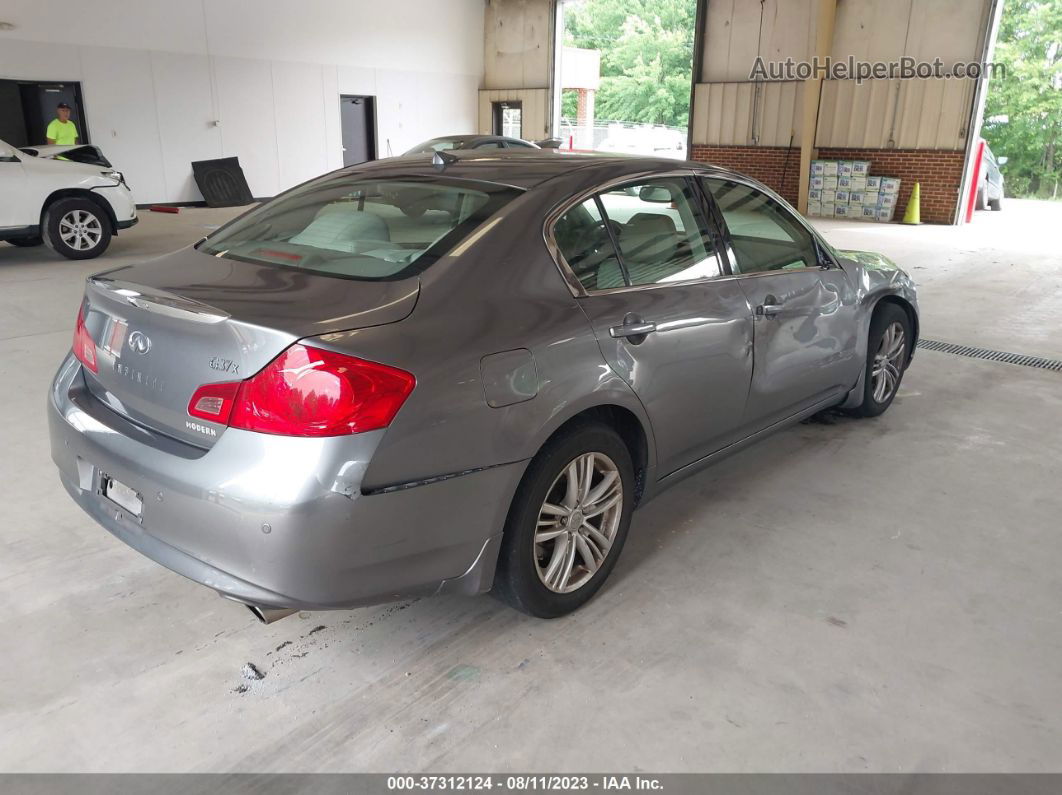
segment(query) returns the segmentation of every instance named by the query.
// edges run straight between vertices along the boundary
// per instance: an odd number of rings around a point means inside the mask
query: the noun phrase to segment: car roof
[[[417,154],[379,160],[350,167],[344,171],[360,174],[370,178],[384,178],[438,176],[486,182],[528,190],[557,177],[593,169],[601,171],[603,176],[621,176],[688,168],[725,177],[736,173],[703,163],[662,158],[606,153],[566,153],[560,150],[527,149],[523,150],[449,150],[444,154],[451,162],[441,168],[433,165],[435,155]]]

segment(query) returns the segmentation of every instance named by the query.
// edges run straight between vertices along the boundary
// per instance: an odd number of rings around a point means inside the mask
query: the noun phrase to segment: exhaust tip
[[[262,623],[267,625],[291,615],[298,611],[294,608],[272,608],[259,605],[248,604],[247,607],[254,616]]]

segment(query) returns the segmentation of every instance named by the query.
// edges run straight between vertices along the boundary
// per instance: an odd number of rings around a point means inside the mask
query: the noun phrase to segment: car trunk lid
[[[202,384],[243,380],[255,374],[292,343],[304,337],[397,322],[411,313],[420,287],[417,278],[391,282],[344,279],[213,257],[189,249],[147,264],[116,269],[88,279],[83,310],[86,329],[96,345],[98,372],[84,372],[89,390],[113,410],[142,425],[200,447],[209,448],[223,432],[225,427],[189,416],[187,407],[193,393]]]

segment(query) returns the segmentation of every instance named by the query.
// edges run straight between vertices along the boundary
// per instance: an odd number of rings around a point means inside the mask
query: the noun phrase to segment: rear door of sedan
[[[752,371],[752,311],[738,280],[728,279],[719,252],[721,240],[717,229],[704,215],[700,194],[689,171],[615,183],[565,209],[549,228],[576,299],[592,324],[607,364],[630,384],[646,409],[654,430],[660,476],[667,475],[733,442],[741,423]]]
[[[809,408],[841,399],[856,383],[862,363],[857,344],[857,295],[845,272],[833,259],[801,219],[774,198],[754,186],[735,179],[704,177],[701,181],[714,204],[713,212],[726,235],[726,248],[731,269],[746,296],[754,314],[754,371],[743,423],[749,434]]]

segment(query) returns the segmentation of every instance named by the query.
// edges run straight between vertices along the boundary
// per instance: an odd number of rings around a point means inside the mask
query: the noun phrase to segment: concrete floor
[[[189,243],[233,213],[187,209],[177,216],[146,213],[140,226],[117,239],[105,259],[83,265],[0,244],[0,441],[3,495],[0,555],[0,771],[473,771],[1057,771],[1062,769],[1062,374],[920,351],[891,412],[871,422],[834,418],[800,425],[676,487],[638,513],[619,567],[598,599],[574,616],[550,623],[529,619],[488,598],[441,598],[342,613],[303,614],[264,628],[240,608],[142,558],[86,519],[61,490],[49,458],[43,407],[47,385],[69,342],[83,276]],[[821,224],[838,246],[879,250],[904,263],[922,286],[924,336],[1062,359],[1062,204],[1009,201],[1003,213],[980,213],[971,228],[907,227],[840,221]],[[239,672],[247,661],[265,671],[265,679],[247,684]]]

